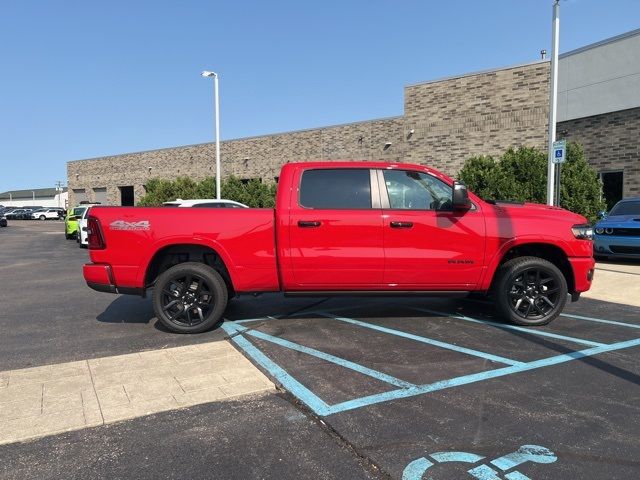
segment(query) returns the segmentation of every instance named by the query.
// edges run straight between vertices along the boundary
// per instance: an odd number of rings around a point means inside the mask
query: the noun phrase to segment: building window
[[[134,186],[120,186],[121,206],[134,206]]]
[[[624,180],[623,171],[604,171],[599,173],[600,178],[603,186],[603,193],[607,206],[607,211],[609,211],[617,202],[623,198],[623,190]]]

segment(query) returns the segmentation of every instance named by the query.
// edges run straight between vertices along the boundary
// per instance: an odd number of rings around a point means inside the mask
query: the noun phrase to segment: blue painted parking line
[[[609,320],[591,317],[581,316],[579,315],[562,313],[561,316],[579,320],[582,320],[594,322],[606,324],[626,327],[631,328],[640,329],[640,325],[636,324],[632,324],[623,322]]]
[[[299,382],[281,367],[270,359],[241,335],[233,335],[240,332],[235,324],[231,322],[224,322],[222,327],[231,337],[232,341],[238,345],[248,355],[272,375],[275,380],[314,411],[318,415],[325,416],[330,414],[329,405]]]
[[[336,320],[393,335],[417,341],[423,343],[458,352],[486,359],[495,362],[511,365],[519,365],[523,363],[519,361],[511,359],[476,350],[475,350],[444,342],[389,328],[344,317],[339,317],[333,316],[327,313],[318,313],[321,315]]]
[[[265,316],[267,317],[262,317],[249,319],[237,320],[233,323],[240,324],[250,323],[254,322],[272,320],[276,320],[280,318],[280,316]]]
[[[414,310],[434,314],[464,321],[492,326],[502,329],[519,331],[535,335],[548,337],[594,347],[607,345],[602,343],[582,339],[553,333],[542,330],[523,327],[480,319],[473,318],[460,314],[454,314],[416,307],[410,307]]]
[[[609,345],[605,345],[559,355],[518,365],[462,376],[425,385],[420,385],[414,388],[402,390],[396,390],[367,396],[333,405],[329,407],[330,414],[338,413],[392,400],[420,395],[472,383],[545,367],[561,364],[574,360],[613,351],[640,346],[640,338]]]
[[[381,372],[366,367],[342,358],[308,347],[277,337],[255,330],[249,330],[240,326],[236,326],[236,330],[238,331],[292,350],[307,354],[355,371],[392,385],[405,388],[416,387],[411,383]]]
[[[585,344],[591,347],[583,350],[575,351],[529,362],[520,362],[469,349],[400,331],[343,317],[334,317],[325,312],[316,312],[319,315],[363,327],[459,351],[463,349],[477,356],[492,356],[491,360],[507,364],[509,366],[477,373],[464,375],[423,385],[415,385],[336,356],[238,325],[242,320],[235,323],[227,321],[222,326],[235,343],[250,357],[270,373],[272,377],[318,415],[326,416],[398,399],[407,398],[523,372],[530,371],[604,353],[640,346],[640,338],[609,344],[605,344],[543,332],[553,337]],[[248,335],[331,362],[400,387],[394,390],[374,394],[330,405],[325,402],[247,340],[243,335]],[[442,313],[426,309],[414,309],[501,328],[514,329],[539,335],[541,331],[470,318],[462,315]],[[251,321],[273,321],[276,317],[268,317],[263,319],[247,319]]]

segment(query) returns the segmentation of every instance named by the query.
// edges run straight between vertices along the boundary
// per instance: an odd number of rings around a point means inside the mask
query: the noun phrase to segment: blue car
[[[596,224],[594,230],[594,256],[599,257],[616,257],[635,258],[640,259],[640,197],[624,199],[618,202],[611,210],[607,216]]]

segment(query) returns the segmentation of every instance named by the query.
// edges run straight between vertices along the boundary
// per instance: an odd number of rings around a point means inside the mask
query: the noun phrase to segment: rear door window
[[[307,170],[302,175],[299,200],[302,207],[312,209],[371,209],[371,189],[369,169],[349,169],[329,169]]]

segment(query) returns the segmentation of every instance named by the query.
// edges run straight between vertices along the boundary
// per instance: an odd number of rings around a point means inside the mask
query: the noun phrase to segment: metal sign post
[[[555,180],[555,205],[560,206],[560,191],[561,173],[561,169],[562,163],[566,162],[566,140],[559,141],[553,142],[552,149],[553,154],[552,161],[554,167],[558,166],[557,167],[557,174]]]
[[[549,122],[548,129],[548,170],[547,193],[547,205],[554,205],[554,201],[555,165],[553,161],[553,142],[555,142],[556,132],[557,92],[558,70],[559,27],[559,0],[555,0],[553,7],[552,36],[552,48],[551,63],[550,86]]]

